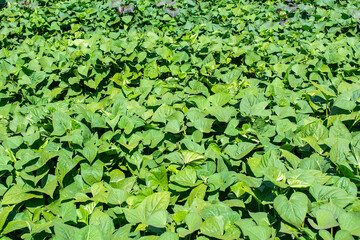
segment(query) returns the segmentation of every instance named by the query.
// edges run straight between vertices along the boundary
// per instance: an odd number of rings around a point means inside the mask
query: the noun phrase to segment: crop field
[[[214,239],[275,240],[290,239],[311,240],[354,240],[360,237],[360,0],[271,0],[265,1],[235,0],[113,0],[48,0],[28,1],[2,0],[0,12],[0,240],[136,240],[209,240]]]

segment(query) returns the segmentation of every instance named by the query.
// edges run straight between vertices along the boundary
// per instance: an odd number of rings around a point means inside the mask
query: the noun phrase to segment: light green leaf
[[[71,130],[71,119],[68,115],[61,111],[56,111],[53,115],[53,130],[52,135],[57,136],[61,136],[65,134],[67,132],[65,131]]]
[[[54,225],[54,229],[56,237],[57,240],[71,240],[75,239],[75,236],[79,230],[79,229],[72,226],[57,222],[55,222]],[[82,240],[82,238],[79,238],[79,240],[81,239]]]
[[[211,130],[213,122],[215,121],[207,118],[201,118],[203,119],[199,119],[194,122],[194,127],[200,131],[204,133],[210,133],[212,129]]]
[[[232,95],[228,93],[221,92],[210,96],[208,99],[208,101],[210,101],[212,105],[212,106],[221,107],[228,103],[231,100],[232,96]]]
[[[99,228],[98,226],[91,225],[87,225],[89,226],[84,227],[76,232],[74,238],[71,239],[78,240],[105,240],[110,238],[106,238]]]
[[[97,160],[91,165],[87,163],[82,163],[81,166],[81,175],[85,182],[91,185],[100,181],[101,181],[103,174],[103,166],[104,164],[99,160]]]
[[[204,162],[202,161],[205,160],[205,157],[202,155],[195,152],[194,152],[187,150],[183,150],[179,152],[179,154],[184,163],[184,164]]]
[[[229,122],[231,118],[232,117],[236,115],[236,113],[235,108],[231,107],[222,107],[214,106],[216,107],[211,107],[207,108],[208,112],[212,115],[216,117],[216,119],[220,122]]]
[[[89,67],[87,66],[79,66],[78,69],[78,71],[81,75],[86,76],[88,75]]]
[[[154,189],[159,188],[159,190],[167,190],[168,186],[168,179],[166,170],[164,166],[160,166],[162,167],[156,168],[151,170],[147,178],[146,179],[146,185],[151,188]]]
[[[354,240],[354,238],[349,231],[345,230],[340,229],[342,230],[337,231],[335,235],[335,240]]]
[[[59,213],[65,223],[66,222],[71,221],[75,223],[77,222],[76,207],[75,203],[71,202],[64,202],[66,203],[62,203],[60,209],[60,213]]]
[[[4,205],[8,205],[17,204],[33,198],[42,198],[42,196],[41,195],[37,195],[32,193],[27,193],[32,189],[30,188],[25,187],[22,185],[17,184],[17,185],[12,186],[5,194],[3,197],[1,204]]]
[[[245,60],[246,65],[252,65],[252,64],[261,60],[261,57],[259,55],[252,51],[249,51],[246,53]]]
[[[128,194],[125,190],[121,189],[117,189],[113,188],[114,189],[111,189],[107,198],[108,203],[112,204],[113,205],[121,205],[127,199],[128,195]]]
[[[164,130],[165,132],[169,132],[175,134],[179,133],[181,130],[181,124],[179,120],[175,119],[171,119],[166,125]]]
[[[30,230],[30,223],[28,221],[20,220],[15,220],[10,222],[9,222],[3,230],[2,233],[4,235],[12,232],[18,230],[22,229],[27,228]]]
[[[167,223],[168,213],[166,210],[161,210],[157,211],[152,214],[146,219],[145,224],[146,224],[159,228],[163,228],[165,227]]]
[[[312,219],[309,219],[309,221],[310,225],[316,229],[327,229],[331,228],[336,227],[339,225],[331,211],[324,209],[318,209],[316,213],[316,220],[317,224],[316,225]]]
[[[225,230],[225,218],[222,216],[213,216],[215,217],[210,217],[206,219],[205,220],[202,224],[200,229],[201,233],[206,235],[210,237],[214,237],[217,238],[223,235]]]
[[[197,184],[195,183],[197,179],[196,172],[197,171],[192,168],[187,167],[177,173],[176,175],[171,175],[170,180],[171,181],[183,186],[187,186],[191,187],[192,186],[196,186]]]
[[[236,145],[227,145],[224,151],[232,158],[238,160],[244,157],[248,154],[254,149],[256,145],[252,143],[246,142],[241,142]]]
[[[175,111],[172,107],[165,104],[163,104],[155,111],[152,117],[152,120],[156,122],[161,122],[166,123],[167,119],[173,114],[175,113]]]
[[[170,192],[168,192],[164,191],[164,192],[155,193],[151,195],[146,197],[140,204],[137,208],[133,209],[130,209],[126,208],[123,210],[125,214],[126,219],[131,223],[135,223],[144,222],[151,215],[155,212],[161,210],[166,210],[169,204],[170,198]]]
[[[309,201],[307,197],[304,193],[298,192],[296,192],[292,194],[292,195],[289,200],[285,195],[279,195],[275,198],[274,203],[274,207],[282,219],[295,226],[299,228],[302,224],[308,211],[308,205]]]
[[[132,225],[133,224],[127,224],[121,227],[113,234],[112,239],[113,240],[128,240]]]
[[[338,219],[340,226],[340,227],[342,230],[346,230],[349,232],[354,236],[360,237],[360,217],[354,213],[350,213],[346,212],[342,214],[341,214]]]
[[[197,230],[200,229],[200,228],[202,224],[202,219],[200,215],[198,213],[194,212],[189,212],[185,217],[185,223],[187,224],[189,231],[191,231],[192,232]]]
[[[160,237],[156,240],[179,240],[179,238],[178,234],[177,234],[173,232],[164,232],[164,233],[160,235]]]
[[[340,188],[331,186],[325,186],[317,184],[313,184],[313,185],[309,190],[311,194],[315,199],[317,202],[321,202],[323,203],[328,201],[333,203],[341,208],[343,208],[354,201],[355,197],[349,194],[344,190]]]
[[[105,239],[110,239],[111,236],[115,230],[115,227],[112,219],[108,214],[104,213],[98,209],[91,214],[89,224],[95,226],[99,227],[100,230]]]
[[[7,207],[2,207],[0,210],[0,231],[1,231],[6,222],[8,216],[12,211],[14,209],[15,205]]]
[[[39,58],[38,60],[41,65],[41,66],[45,72],[52,72],[53,58],[42,56],[44,57]]]
[[[146,65],[144,69],[144,75],[150,77],[152,79],[157,78],[159,74],[159,68],[156,62],[156,60],[155,60],[151,62]]]

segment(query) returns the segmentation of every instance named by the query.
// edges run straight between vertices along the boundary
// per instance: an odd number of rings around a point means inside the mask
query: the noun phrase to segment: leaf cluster
[[[354,239],[360,236],[360,201],[358,197],[360,158],[360,83],[359,2],[355,0],[277,1],[201,1],[157,2],[148,0],[115,2],[110,1],[70,0],[62,2],[41,0],[28,7],[11,1],[0,13],[0,239],[240,239]]]

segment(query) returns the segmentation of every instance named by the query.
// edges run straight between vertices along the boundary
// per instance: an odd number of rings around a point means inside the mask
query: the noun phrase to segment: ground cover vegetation
[[[277,239],[321,239],[350,240],[360,238],[359,170],[360,166],[360,81],[359,0],[274,1],[186,0],[177,2],[161,1],[102,1],[82,0],[18,2],[8,0],[0,12],[0,239],[82,239],[159,239],[247,239],[254,240]]]

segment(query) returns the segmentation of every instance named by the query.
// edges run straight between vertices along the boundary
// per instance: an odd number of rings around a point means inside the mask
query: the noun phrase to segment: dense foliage
[[[176,2],[162,1],[104,2],[91,0],[43,1],[17,3],[11,0],[0,12],[0,223],[0,239],[95,239],[167,239],[247,239],[254,240],[277,239],[321,239],[350,240],[360,237],[360,202],[358,193],[360,184],[360,40],[360,2],[356,0],[275,1],[187,0]]]

